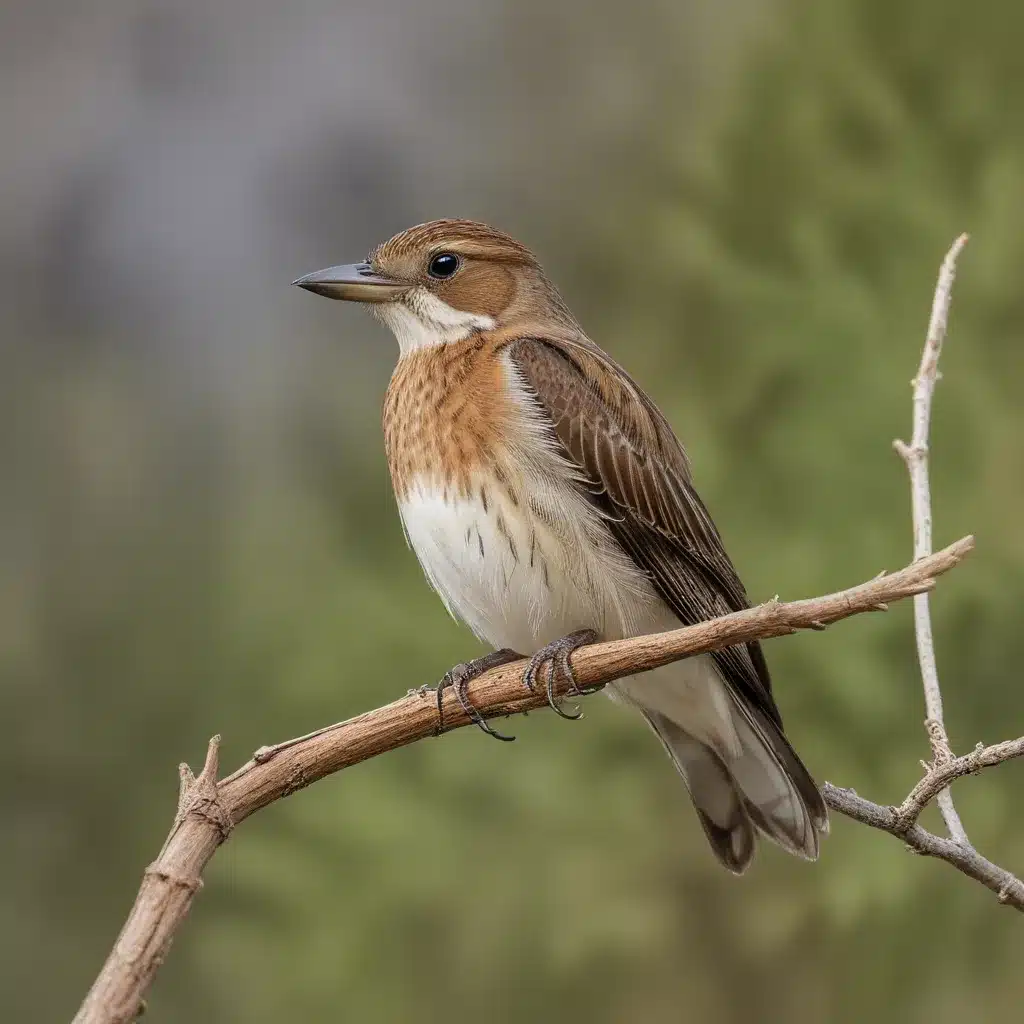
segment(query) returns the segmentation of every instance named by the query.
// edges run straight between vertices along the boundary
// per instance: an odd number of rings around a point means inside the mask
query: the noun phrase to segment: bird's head
[[[335,266],[299,278],[294,284],[323,296],[368,304],[373,314],[393,331],[403,353],[456,341],[477,332],[533,323],[572,325],[572,317],[530,250],[506,233],[475,221],[442,219],[411,227],[378,246],[364,263]]]

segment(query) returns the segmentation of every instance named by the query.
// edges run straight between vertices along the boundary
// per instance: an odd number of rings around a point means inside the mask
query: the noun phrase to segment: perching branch
[[[75,1024],[127,1024],[139,1014],[146,991],[202,884],[201,876],[206,864],[238,823],[265,806],[339,770],[437,733],[437,714],[433,695],[423,696],[414,691],[391,704],[295,740],[257,751],[252,760],[216,784],[219,736],[211,740],[203,772],[195,778],[185,765],[181,767],[182,786],[175,822],[156,861],[146,871],[134,905],[111,954],[76,1017]],[[818,629],[858,613],[886,610],[889,603],[932,590],[936,578],[960,562],[974,547],[973,537],[965,537],[954,544],[895,573],[879,576],[854,588],[817,598],[784,603],[776,599],[756,607],[682,629],[583,647],[572,656],[578,680],[587,689],[597,689],[618,678],[650,670],[683,658],[746,642],[795,633],[801,629]],[[527,691],[522,682],[525,660],[491,670],[470,684],[469,698],[486,718],[515,714],[547,706],[546,694]],[[445,695],[443,711],[446,730],[464,726],[471,720],[450,692]],[[555,692],[565,696],[566,684],[559,678]]]

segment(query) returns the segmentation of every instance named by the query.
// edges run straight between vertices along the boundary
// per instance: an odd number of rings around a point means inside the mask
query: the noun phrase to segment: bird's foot
[[[494,729],[471,702],[468,696],[468,684],[490,669],[523,659],[523,655],[508,648],[504,648],[468,662],[458,664],[447,672],[435,688],[425,686],[410,692],[425,696],[430,692],[435,692],[438,718],[436,735],[440,735],[444,730],[443,698],[445,689],[453,688],[461,706],[466,714],[482,731],[496,739],[504,741],[513,741],[516,737],[503,734]]]
[[[571,656],[578,648],[594,643],[597,639],[597,633],[591,629],[581,629],[566,635],[546,645],[533,654],[522,679],[531,692],[535,692],[545,663],[549,664],[546,685],[548,705],[563,718],[574,720],[582,718],[582,711],[576,705],[570,713],[562,709],[554,691],[557,672],[568,682],[568,693],[575,695],[581,694],[576,675],[571,663]]]

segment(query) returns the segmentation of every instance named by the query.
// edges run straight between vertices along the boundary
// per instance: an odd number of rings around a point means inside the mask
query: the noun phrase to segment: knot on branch
[[[894,449],[904,462],[909,466],[912,462],[925,460],[929,452],[929,448],[927,442],[920,442],[909,444],[900,439],[895,439],[892,444]],[[916,377],[913,383],[917,383]]]
[[[219,747],[221,739],[219,735],[211,738],[203,768],[197,777],[187,763],[179,764],[180,787],[175,826],[179,826],[188,817],[197,818],[209,824],[217,830],[220,842],[226,840],[235,825],[220,796],[217,785],[219,766]]]
[[[1024,904],[1024,883],[1014,877],[1006,882],[999,890],[997,894],[997,899],[1000,904],[1021,908]]]
[[[203,886],[203,880],[198,877],[187,877],[161,867],[158,863],[154,862],[144,872],[145,877],[157,879],[174,887],[182,889],[192,894],[198,892]]]
[[[929,740],[933,755],[933,765],[938,766],[953,760],[954,756],[942,721],[934,718],[927,718],[924,723]]]

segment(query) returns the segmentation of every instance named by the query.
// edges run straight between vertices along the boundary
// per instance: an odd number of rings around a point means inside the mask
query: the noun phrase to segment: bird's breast
[[[389,384],[384,405],[384,426],[386,453],[396,495],[401,504],[416,481],[429,480],[443,491],[453,490],[463,495],[469,494],[472,479],[481,467],[495,467],[501,460],[510,430],[515,429],[515,412],[509,403],[504,368],[493,347],[479,334],[462,341],[409,353],[401,358]]]
[[[650,583],[618,546],[607,527],[578,486],[547,425],[538,419],[537,408],[498,351],[490,354],[480,339],[470,339],[446,352],[424,352],[401,359],[385,401],[385,431],[388,459],[405,531],[428,579],[452,613],[489,644],[527,652],[575,629],[592,628],[609,637],[642,630],[643,621],[655,601]]]

